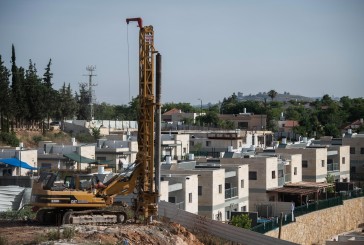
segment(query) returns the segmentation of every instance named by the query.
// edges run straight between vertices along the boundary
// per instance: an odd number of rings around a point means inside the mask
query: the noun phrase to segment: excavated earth
[[[74,226],[70,225],[56,226],[44,226],[40,225],[35,222],[23,221],[14,221],[0,220],[0,245],[39,244],[57,244],[61,245],[72,244],[121,244],[125,245],[144,244],[162,245],[165,244],[188,245],[203,245],[194,235],[178,224],[165,222],[155,221],[151,224],[118,224],[105,226],[83,225]]]

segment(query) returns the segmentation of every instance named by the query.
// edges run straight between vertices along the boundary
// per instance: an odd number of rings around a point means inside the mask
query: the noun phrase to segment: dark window
[[[303,160],[302,163],[302,168],[308,168],[308,161],[307,160]]]
[[[198,195],[201,196],[202,194],[202,186],[198,186]]]
[[[222,185],[220,185],[218,186],[219,190],[219,193],[222,193]]]
[[[238,128],[241,129],[248,129],[248,122],[238,122]]]
[[[192,193],[189,193],[189,203],[192,203]]]
[[[325,160],[321,160],[321,163],[322,167],[325,167]]]
[[[171,196],[168,198],[168,202],[172,203],[176,203],[176,197],[172,196]]]
[[[297,175],[297,167],[294,167],[294,175]]]
[[[364,154],[364,148],[360,148],[360,153],[363,154]]]
[[[255,171],[249,171],[249,180],[257,180],[257,172]]]
[[[342,157],[342,164],[345,164],[345,157]]]
[[[275,171],[272,171],[272,179],[275,179],[276,177]]]
[[[241,182],[241,188],[244,188],[244,179],[242,179]]]
[[[350,154],[355,154],[355,147],[350,147]]]
[[[283,170],[278,170],[278,178],[280,178],[284,177],[284,173]]]
[[[207,147],[211,146],[211,141],[206,141],[206,145]]]

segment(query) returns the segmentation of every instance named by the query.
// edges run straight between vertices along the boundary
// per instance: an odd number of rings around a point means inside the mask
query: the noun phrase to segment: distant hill
[[[274,99],[274,101],[281,101],[281,102],[293,100],[311,102],[317,100],[314,98],[312,98],[299,95],[293,95],[288,92],[284,92],[283,94],[279,94],[278,92],[277,96]],[[263,101],[266,99],[267,101],[271,101],[271,99],[268,95],[267,92],[259,92],[258,94],[254,95],[251,94],[247,95],[242,94],[244,93],[238,92],[237,96],[239,101],[245,101],[249,100],[258,101]]]

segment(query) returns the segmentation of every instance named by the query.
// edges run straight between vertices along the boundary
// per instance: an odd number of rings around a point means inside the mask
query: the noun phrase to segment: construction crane
[[[106,184],[106,188],[100,189],[93,188],[96,183],[96,176],[91,175],[71,174],[65,176],[61,186],[55,186],[55,180],[59,177],[59,173],[43,172],[38,179],[34,181],[32,190],[31,205],[37,209],[37,220],[43,223],[50,223],[56,220],[60,223],[70,224],[124,223],[128,218],[126,212],[105,210],[105,208],[114,205],[114,196],[135,194],[137,198],[133,198],[132,204],[136,219],[140,214],[149,220],[157,213],[157,204],[159,193],[159,172],[155,173],[154,161],[160,157],[160,147],[155,147],[159,149],[155,158],[154,134],[155,126],[155,113],[157,108],[157,120],[160,115],[160,82],[156,86],[156,97],[154,93],[155,88],[154,71],[154,56],[156,52],[154,48],[154,34],[152,25],[143,27],[141,18],[126,19],[126,23],[137,21],[140,28],[139,37],[139,104],[138,127],[138,151],[135,162],[121,173],[111,178]],[[160,67],[160,55],[157,54],[157,67]],[[160,69],[157,69],[157,73],[160,80]],[[158,132],[160,143],[160,128]],[[155,168],[159,168],[158,162]]]

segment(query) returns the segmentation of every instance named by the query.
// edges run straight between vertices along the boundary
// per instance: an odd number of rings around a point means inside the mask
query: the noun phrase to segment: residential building
[[[266,121],[267,117],[267,115],[256,115],[252,113],[247,113],[245,108],[243,113],[235,114],[222,114],[218,115],[218,116],[220,120],[229,121],[233,123],[234,124],[234,128],[244,130],[252,131],[256,131],[265,130],[267,127]]]
[[[340,143],[344,146],[349,146],[350,156],[350,173],[353,180],[364,180],[364,133],[357,134],[349,132],[351,133],[346,134],[342,139],[342,143]]]
[[[32,175],[33,171],[37,171],[36,170],[38,166],[37,157],[37,152],[36,150],[24,148],[22,144],[18,147],[5,147],[0,149],[0,176],[27,176]]]

